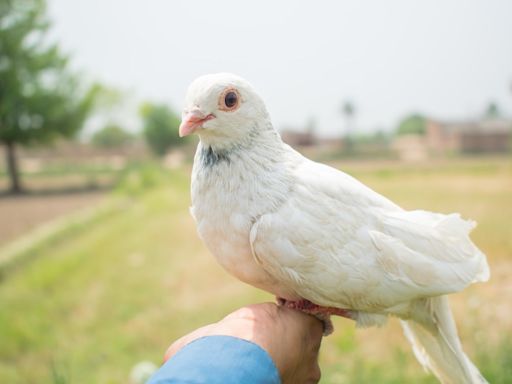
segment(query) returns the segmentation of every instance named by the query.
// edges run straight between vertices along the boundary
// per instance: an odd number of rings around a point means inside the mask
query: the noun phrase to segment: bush
[[[167,106],[147,103],[141,106],[140,113],[144,122],[143,132],[146,142],[152,151],[159,156],[163,156],[171,147],[183,144],[186,141],[179,137],[179,132],[180,118]]]
[[[127,144],[133,140],[133,135],[127,132],[117,125],[111,124],[106,126],[102,129],[98,131],[93,135],[91,140],[92,144],[98,147],[109,148],[113,148],[120,147]]]

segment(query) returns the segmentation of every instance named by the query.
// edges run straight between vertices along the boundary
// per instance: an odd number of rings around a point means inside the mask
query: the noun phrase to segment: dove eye
[[[224,111],[233,111],[237,109],[238,109],[240,102],[240,96],[237,90],[232,88],[229,88],[224,91],[221,95],[219,99],[219,108]]]
[[[235,106],[238,100],[238,98],[235,92],[229,92],[225,97],[225,105],[229,108],[231,108]]]

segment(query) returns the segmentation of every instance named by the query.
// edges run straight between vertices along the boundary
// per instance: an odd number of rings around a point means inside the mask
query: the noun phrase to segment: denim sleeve
[[[196,340],[185,346],[162,366],[149,380],[146,384],[198,384],[202,383],[215,384],[281,384],[278,371],[273,361],[266,351],[257,345],[249,341],[229,336],[207,336]]]

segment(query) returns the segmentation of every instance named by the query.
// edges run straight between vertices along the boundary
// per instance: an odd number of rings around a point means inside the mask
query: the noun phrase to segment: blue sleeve
[[[201,383],[216,384],[281,384],[278,371],[273,361],[266,351],[259,346],[249,341],[229,336],[207,336],[196,340],[185,346],[162,366],[150,379],[146,384],[197,384]]]

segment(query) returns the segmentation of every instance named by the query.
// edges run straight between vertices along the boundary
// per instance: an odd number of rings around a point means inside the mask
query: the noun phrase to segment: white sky
[[[289,126],[303,127],[309,118],[315,118],[319,133],[334,135],[342,131],[344,124],[340,110],[344,100],[351,99],[356,106],[356,127],[362,131],[394,128],[401,117],[416,110],[442,119],[462,119],[477,116],[491,100],[496,101],[509,116],[512,112],[512,0],[437,0],[413,1],[405,0],[383,1],[374,0],[332,1],[243,1],[217,0],[213,1],[135,0],[49,0],[50,15],[54,22],[53,35],[72,56],[74,65],[93,77],[113,86],[133,91],[137,98],[169,103],[179,112],[186,88],[193,79],[201,74],[223,71],[236,73],[248,79],[264,97],[276,127]]]

